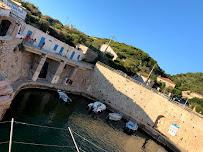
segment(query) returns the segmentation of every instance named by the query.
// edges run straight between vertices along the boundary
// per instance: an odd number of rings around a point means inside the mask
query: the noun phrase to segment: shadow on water
[[[137,131],[133,136],[126,135],[122,130],[127,120],[123,120],[119,122],[106,121],[106,117],[108,116],[109,110],[104,111],[102,114],[92,117],[85,108],[88,103],[93,101],[78,95],[69,94],[69,96],[74,101],[68,105],[58,98],[57,92],[44,90],[31,89],[23,90],[17,95],[12,104],[10,109],[7,112],[3,120],[4,121],[10,121],[12,117],[19,122],[23,122],[61,128],[66,128],[70,127],[74,133],[73,134],[79,147],[88,152],[98,152],[103,151],[84,140],[79,136],[77,134],[81,135],[90,141],[108,151],[117,152],[123,151],[130,152],[145,152],[151,151],[156,152],[160,150],[163,152],[168,151],[154,141],[145,133],[141,131]],[[27,145],[13,143],[12,150],[16,152],[28,151],[37,152],[65,152],[76,151],[69,133],[67,130],[57,130],[46,128],[33,127],[28,125],[18,124],[14,123],[14,128],[13,141],[57,145],[70,146],[64,148],[54,147],[50,147]],[[6,124],[0,124],[0,136],[1,134],[0,142],[7,141],[9,140],[10,123]],[[8,151],[8,144],[2,144],[0,147],[1,152]],[[142,147],[146,139],[150,139],[143,150]]]

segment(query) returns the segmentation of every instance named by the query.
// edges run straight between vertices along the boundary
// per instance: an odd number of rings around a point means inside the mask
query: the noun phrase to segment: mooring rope
[[[72,146],[68,146],[54,145],[45,144],[33,143],[23,142],[13,141],[13,143],[18,144],[30,145],[39,146],[53,147],[64,148],[75,148]]]
[[[4,124],[9,122],[10,123],[12,121],[2,121],[4,122],[0,122],[0,124]]]
[[[31,126],[44,128],[53,129],[60,130],[69,131],[69,129],[54,127],[46,126],[42,125],[38,125],[34,124],[21,122],[15,121],[14,122],[18,124],[27,125]],[[105,152],[109,152],[104,149],[95,144],[84,137],[80,135],[74,131],[71,131],[80,137],[84,140],[88,142],[98,148]]]
[[[6,142],[0,142],[0,145],[3,144],[9,143],[9,141],[4,141]]]

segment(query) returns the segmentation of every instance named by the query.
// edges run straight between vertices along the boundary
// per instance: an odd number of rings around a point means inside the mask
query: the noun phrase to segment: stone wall
[[[133,118],[143,122],[149,125],[154,127],[166,136],[172,141],[187,151],[195,152],[196,151],[203,151],[202,143],[203,139],[203,127],[203,120],[201,116],[196,115],[169,101],[167,99],[140,85],[118,74],[111,69],[102,65],[97,63],[94,69],[93,81],[92,82],[91,90],[94,96],[108,104],[113,108],[117,109],[124,112],[125,114],[129,115]],[[179,128],[178,133],[173,137],[167,132],[172,124],[176,124]],[[157,124],[154,123],[157,122]]]
[[[22,42],[22,39],[16,38],[11,41],[7,41],[3,40],[0,41],[0,69],[4,71],[10,81],[12,82],[20,78],[27,77],[30,69],[30,67],[32,60],[32,54],[28,52],[24,52],[20,51],[18,47],[15,47]]]
[[[78,69],[74,77],[73,78],[73,82],[72,86],[80,88],[88,89],[91,84],[92,80],[93,72],[93,70],[82,69]]]
[[[85,54],[85,60],[88,62],[94,62],[98,56],[98,54],[90,49],[88,48]]]

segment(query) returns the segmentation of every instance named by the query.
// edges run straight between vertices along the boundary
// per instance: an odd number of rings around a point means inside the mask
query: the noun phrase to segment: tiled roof
[[[159,78],[173,84],[176,85],[175,83],[168,78],[160,77]]]

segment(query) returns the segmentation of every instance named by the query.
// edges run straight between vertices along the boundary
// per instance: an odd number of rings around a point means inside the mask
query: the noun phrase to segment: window
[[[69,52],[69,50],[66,51]]]
[[[58,47],[58,45],[56,44],[53,50],[56,51]]]
[[[77,58],[79,61],[80,56],[79,54]]]

